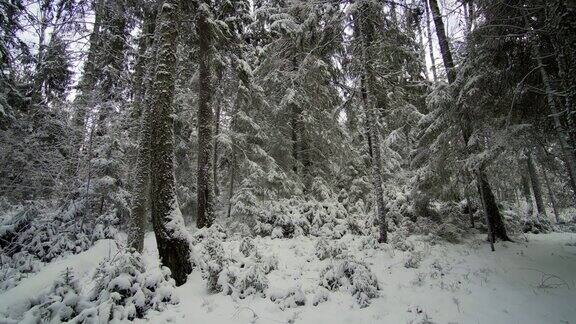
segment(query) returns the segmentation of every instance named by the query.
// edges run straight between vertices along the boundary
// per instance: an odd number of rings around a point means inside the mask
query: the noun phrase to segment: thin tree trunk
[[[482,166],[476,172],[478,186],[479,192],[485,205],[486,217],[490,218],[488,224],[492,227],[488,230],[495,238],[499,238],[503,240],[510,240],[506,232],[502,216],[499,211],[494,195],[488,182],[488,178]],[[454,64],[451,52],[446,35],[443,22],[437,0],[429,0],[431,12],[432,12],[437,36],[439,43],[444,65],[446,70],[449,83],[451,84],[455,81],[456,73]],[[465,147],[469,150],[468,145],[469,140],[473,132],[473,126],[469,115],[464,112],[460,125],[463,137]]]
[[[544,167],[543,170],[543,174],[546,187],[547,188],[549,197],[552,207],[556,222],[556,224],[560,222],[558,210],[556,201],[555,196],[550,183],[547,173],[547,172]]]
[[[527,171],[527,160],[523,157],[518,160],[520,167],[521,189],[527,205],[527,212],[526,219],[529,220],[532,218],[533,212],[533,203],[530,185],[529,174]]]
[[[484,185],[483,187],[484,182],[480,181],[481,182],[477,182],[478,190],[480,195],[480,199],[483,207],[487,225],[488,233],[488,239],[490,243],[491,249],[493,251],[495,251],[495,245],[494,247],[495,239],[494,224],[492,224],[492,218],[488,215],[490,215],[491,211],[487,203],[484,198],[487,196],[484,190]],[[479,170],[478,172],[477,178],[478,180],[482,179],[483,174]]]
[[[530,177],[533,192],[538,212],[537,218],[538,222],[540,215],[547,216],[545,206],[543,201],[542,192],[541,186],[534,163],[532,157],[531,151],[529,151],[527,155],[527,160],[526,160]]]
[[[559,113],[553,95],[553,90],[550,83],[547,71],[546,71],[541,58],[539,49],[537,44],[533,44],[533,51],[537,61],[543,83],[544,83],[548,105],[551,111],[555,128],[556,135],[563,153],[566,166],[570,179],[570,183],[576,200],[576,162],[568,144],[566,139],[567,133],[559,118]]]
[[[429,0],[430,7],[434,22],[441,53],[446,71],[447,76],[449,83],[453,83],[455,81],[456,75],[454,67],[454,64],[445,29],[444,24],[440,10],[437,0]]]
[[[150,118],[151,122],[154,126],[151,130],[151,153],[150,164],[153,171],[150,178],[150,193],[152,222],[156,238],[159,255],[162,264],[168,267],[177,285],[185,284],[188,275],[192,270],[192,265],[190,259],[190,247],[188,237],[178,203],[175,190],[174,167],[174,146],[173,119],[172,115],[177,57],[176,59],[177,36],[178,32],[177,23],[178,0],[166,0],[160,8],[157,24],[155,40],[157,41],[157,68],[154,79],[150,102],[152,107]]]
[[[221,108],[219,102],[215,108],[214,136],[213,147],[213,165],[212,169],[213,173],[213,182],[212,180],[214,191],[214,199],[218,200],[217,199],[219,193],[218,186],[218,138],[220,126],[220,120]]]
[[[498,238],[504,241],[511,241],[507,234],[503,219],[497,206],[496,201],[491,189],[485,172],[477,171],[477,178],[479,189],[484,205],[485,212],[487,217],[487,221],[489,229],[489,233],[492,237],[490,238],[494,241],[497,237]]]
[[[362,61],[364,62],[361,80],[362,103],[366,116],[366,122],[367,132],[370,139],[372,155],[371,156],[372,180],[376,202],[380,235],[378,240],[381,244],[387,242],[387,231],[386,212],[384,204],[384,197],[382,185],[381,168],[381,158],[380,143],[377,130],[376,116],[374,104],[370,97],[376,82],[370,62],[372,54],[369,48],[372,44],[374,35],[374,29],[369,22],[367,10],[369,8],[365,5],[361,10],[359,26],[358,30],[362,41]]]
[[[567,141],[568,133],[565,129],[560,119],[559,115],[560,113],[557,108],[553,93],[553,89],[549,79],[548,74],[543,63],[538,43],[534,42],[532,44],[532,51],[537,62],[541,77],[544,85],[548,104],[553,120],[555,128],[555,132],[563,154],[568,174],[570,178],[570,183],[574,196],[575,201],[576,199],[576,161]],[[530,26],[525,10],[523,16],[525,26],[528,30]]]
[[[428,45],[430,56],[431,64],[431,68],[434,82],[438,81],[437,80],[437,74],[435,62],[435,58],[433,46],[433,41],[431,29],[431,25],[430,12],[428,1],[429,0],[426,0],[425,8],[426,16],[426,27],[428,38]]]
[[[213,199],[213,185],[211,181],[212,156],[213,146],[213,112],[210,104],[211,96],[210,49],[211,43],[209,31],[208,18],[210,7],[208,1],[204,0],[200,3],[196,24],[199,41],[199,87],[198,130],[198,151],[197,190],[197,228],[210,227],[214,221]]]

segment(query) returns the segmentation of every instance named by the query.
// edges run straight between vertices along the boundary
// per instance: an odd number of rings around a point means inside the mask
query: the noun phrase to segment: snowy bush
[[[256,262],[260,265],[265,274],[269,274],[271,271],[276,270],[278,269],[279,263],[278,258],[274,255],[263,255],[258,251],[256,251],[255,256],[254,254]]]
[[[0,285],[0,289],[7,289],[14,285],[28,273],[36,272],[43,263],[49,262],[56,258],[85,251],[98,239],[105,238],[110,238],[116,234],[117,219],[106,213],[92,222],[84,217],[85,208],[83,200],[77,200],[70,203],[63,209],[39,202],[25,206],[13,206],[6,212],[0,216],[0,256],[2,262],[0,266],[0,278],[5,278]]]
[[[201,259],[199,261],[204,279],[207,280],[207,287],[210,292],[218,292],[222,291],[222,288],[218,281],[221,273],[228,262],[225,257],[224,253],[224,249],[221,241],[215,239],[210,237],[202,244],[201,251]]]
[[[300,287],[293,287],[288,289],[283,289],[270,292],[270,300],[278,304],[281,310],[284,310],[288,308],[294,308],[300,306],[304,306],[306,303],[306,297],[304,293]]]
[[[173,294],[175,285],[174,281],[170,276],[170,271],[167,267],[146,271],[141,256],[137,253],[121,252],[115,256],[100,263],[94,276],[96,285],[89,299],[92,305],[84,310],[79,316],[82,321],[95,316],[106,321],[114,320],[123,321],[142,317],[150,310],[163,311],[168,304],[173,304],[178,301]]]
[[[192,236],[191,241],[193,245],[199,244],[209,239],[219,240],[219,241],[227,239],[227,234],[225,230],[218,224],[214,224],[208,228],[205,227],[197,230]]]
[[[229,264],[220,272],[217,283],[221,290],[226,295],[230,295],[235,299],[243,299],[248,296],[254,294],[258,294],[263,296],[265,291],[268,287],[268,279],[264,270],[261,266],[256,263],[248,261],[234,264]]]
[[[317,240],[314,248],[314,252],[317,257],[322,260],[329,258],[335,258],[342,257],[343,252],[346,250],[346,246],[343,243],[332,240],[327,239],[322,237]]]
[[[240,243],[239,247],[239,251],[246,257],[250,256],[256,252],[256,248],[252,239],[248,237],[244,237]]]
[[[451,243],[458,243],[461,241],[462,237],[463,231],[455,225],[450,223],[444,223],[446,224],[441,224],[437,226],[434,232],[438,236],[444,240]]]
[[[344,205],[334,198],[319,200],[312,199],[308,200],[294,198],[292,199],[282,199],[278,201],[269,202],[261,206],[261,212],[256,214],[256,220],[254,228],[255,234],[263,236],[270,236],[273,238],[290,238],[302,235],[309,235],[330,237],[335,239],[340,238],[348,233],[353,234],[364,234],[365,228],[364,214],[359,211],[358,213],[349,213],[344,206]]]
[[[136,253],[121,252],[115,256],[100,263],[94,276],[96,286],[86,295],[82,295],[80,287],[71,270],[67,269],[47,291],[31,300],[31,307],[23,316],[22,323],[42,323],[47,322],[58,323],[62,322],[83,323],[101,323],[113,321],[126,321],[144,317],[147,311],[152,310],[163,311],[168,304],[173,304],[177,301],[173,295],[175,283],[170,277],[170,271],[166,268],[145,271],[140,255]]]
[[[312,301],[312,305],[316,306],[320,304],[321,303],[328,301],[329,297],[329,290],[324,287],[320,286],[319,286],[316,291],[313,297]]]
[[[21,323],[59,323],[69,321],[76,317],[81,311],[83,304],[81,297],[80,288],[79,284],[70,269],[66,269],[66,271],[60,275],[47,292],[30,300],[30,309],[24,313]]]
[[[359,242],[358,247],[359,250],[376,249],[378,248],[380,244],[377,239],[377,238],[372,235],[368,235],[360,238]]]
[[[380,288],[376,277],[366,265],[352,259],[346,259],[329,264],[326,268],[321,271],[320,278],[320,286],[332,291],[339,289],[343,289],[355,297],[361,309],[370,305],[370,299],[378,297]]]
[[[538,220],[530,219],[531,220],[526,220],[523,222],[522,231],[525,233],[534,233],[532,234],[548,233],[552,231],[552,225],[549,219],[542,217]]]
[[[414,252],[410,252],[404,261],[404,267],[407,268],[419,268],[420,265],[424,257],[422,252],[418,251],[412,251]]]

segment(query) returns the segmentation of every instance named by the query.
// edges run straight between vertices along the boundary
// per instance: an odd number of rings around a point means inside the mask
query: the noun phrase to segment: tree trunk
[[[489,228],[489,238],[493,243],[496,238],[498,238],[504,241],[511,241],[507,234],[502,215],[501,215],[487,178],[485,172],[479,170],[477,173],[477,178],[479,189],[484,205],[488,228]]]
[[[533,192],[537,208],[538,213],[537,220],[539,220],[540,215],[547,216],[545,206],[543,201],[541,185],[538,177],[536,169],[534,165],[531,152],[528,152],[527,157],[527,161],[526,159],[527,164]]]
[[[213,199],[213,185],[211,181],[212,156],[213,148],[213,112],[210,105],[211,95],[210,50],[210,32],[208,22],[208,17],[210,13],[209,1],[203,0],[200,4],[196,24],[199,41],[199,83],[198,134],[198,151],[197,190],[197,228],[210,227],[214,221]]]
[[[533,212],[533,204],[531,190],[531,186],[529,178],[529,172],[527,172],[527,160],[523,157],[518,160],[520,167],[521,187],[523,196],[524,196],[527,206],[527,212],[526,219],[529,220],[532,218]]]
[[[220,117],[221,111],[220,104],[217,104],[215,108],[214,136],[213,147],[213,169],[212,167],[213,175],[213,180],[212,180],[214,191],[214,199],[218,200],[217,199],[219,193],[218,192],[218,140],[220,121]]]
[[[381,244],[387,242],[387,231],[386,214],[382,184],[381,169],[381,158],[380,143],[378,135],[375,109],[373,101],[370,97],[372,89],[375,85],[376,80],[370,63],[372,55],[369,47],[372,45],[374,34],[374,28],[368,18],[368,13],[369,7],[365,5],[361,9],[359,25],[358,31],[360,35],[362,43],[362,53],[363,69],[361,79],[361,86],[362,102],[366,117],[366,122],[367,132],[369,136],[371,149],[371,155],[372,181],[376,203],[380,235],[378,240]]]
[[[428,48],[430,56],[431,64],[431,68],[434,82],[438,81],[437,80],[437,74],[435,62],[435,58],[433,46],[433,41],[431,29],[430,11],[429,7],[428,0],[426,0],[425,8],[426,16],[426,29],[428,37]]]
[[[437,0],[429,0],[430,7],[435,25],[436,33],[438,40],[442,57],[446,71],[447,76],[449,83],[454,83],[456,76],[454,63],[446,34],[442,17],[438,4]]]
[[[549,178],[548,177],[547,172],[544,167],[543,170],[543,174],[546,187],[548,191],[549,198],[552,206],[553,212],[555,217],[556,223],[560,222],[558,210],[556,201],[554,193],[550,184]]]
[[[489,232],[495,238],[500,238],[503,240],[510,240],[507,235],[502,217],[500,213],[483,167],[480,167],[476,172],[478,187],[485,209],[489,227]],[[433,15],[437,37],[439,42],[441,52],[449,83],[451,84],[455,81],[456,73],[454,64],[445,31],[443,22],[437,0],[429,0],[430,8]],[[463,113],[460,125],[463,137],[465,147],[469,150],[468,145],[469,140],[473,132],[473,126],[469,114]]]
[[[567,141],[568,133],[565,129],[560,119],[553,93],[553,89],[549,79],[548,74],[543,64],[538,43],[533,42],[532,47],[532,51],[537,63],[545,90],[548,104],[554,123],[556,135],[562,151],[568,174],[570,178],[570,184],[573,191],[574,199],[576,199],[576,161]],[[524,19],[525,27],[529,29],[530,25],[525,11],[524,12]]]
[[[192,270],[189,241],[175,191],[174,166],[174,150],[173,119],[172,115],[176,66],[176,50],[178,29],[177,20],[178,0],[166,0],[160,8],[155,37],[157,49],[157,68],[154,79],[150,102],[152,107],[150,116],[151,124],[155,126],[151,130],[151,154],[150,163],[152,172],[150,179],[150,200],[152,220],[159,254],[162,264],[168,267],[177,285],[185,284],[188,275]]]

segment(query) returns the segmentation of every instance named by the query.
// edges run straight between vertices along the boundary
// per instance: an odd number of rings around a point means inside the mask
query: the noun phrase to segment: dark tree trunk
[[[157,49],[157,68],[154,79],[150,103],[152,108],[150,118],[153,125],[151,129],[151,156],[150,160],[151,170],[155,170],[150,176],[150,200],[152,220],[159,254],[162,264],[168,267],[177,285],[185,284],[188,275],[192,270],[189,241],[179,207],[175,190],[174,167],[174,150],[173,119],[172,115],[176,66],[177,62],[176,54],[177,36],[178,32],[177,23],[178,0],[166,0],[160,8],[155,37]]]
[[[496,202],[485,173],[478,170],[477,174],[477,178],[479,189],[484,205],[485,212],[489,230],[489,235],[492,242],[497,238],[506,241],[511,241],[507,234],[506,228]]]
[[[204,1],[206,5],[201,5],[197,17],[196,25],[199,41],[199,87],[198,130],[198,151],[197,190],[197,228],[210,227],[214,221],[213,199],[213,185],[211,181],[212,156],[213,148],[213,112],[210,105],[211,95],[210,50],[210,32],[208,23],[209,7],[209,2]]]
[[[533,212],[533,203],[531,191],[531,187],[529,178],[529,174],[527,171],[527,164],[526,159],[522,157],[518,162],[520,166],[521,190],[525,200],[528,208],[526,217],[528,220],[532,218]]]
[[[480,167],[476,172],[478,186],[480,195],[484,205],[488,222],[489,230],[492,234],[494,238],[500,238],[504,240],[510,240],[507,235],[502,217],[500,213],[493,193],[489,184],[483,167]],[[449,83],[452,84],[456,78],[456,72],[447,37],[445,32],[444,25],[437,0],[429,0],[430,8],[433,15],[437,37],[439,42],[441,52]],[[473,131],[473,125],[469,115],[464,112],[460,125],[463,137],[465,147],[469,150],[468,143]]]
[[[292,158],[293,162],[292,169],[294,173],[298,174],[298,144],[298,120],[299,116],[298,109],[297,105],[293,103],[289,106],[291,107],[290,112],[291,117],[290,122],[291,130]]]
[[[382,185],[382,177],[380,144],[377,127],[375,107],[374,100],[371,100],[373,95],[371,92],[376,85],[376,81],[373,69],[370,63],[374,54],[370,48],[374,40],[375,29],[369,18],[368,11],[371,8],[365,4],[360,10],[358,29],[362,43],[362,61],[364,62],[361,80],[362,103],[365,112],[367,133],[370,140],[369,147],[371,154],[372,181],[377,210],[377,216],[380,234],[378,242],[383,243],[387,242],[387,232],[386,211],[384,203],[384,197]]]
[[[433,76],[433,79],[436,83],[437,79],[437,74],[435,62],[435,57],[433,48],[433,44],[431,28],[430,10],[429,7],[428,0],[426,0],[425,8],[426,18],[426,27],[428,38],[428,47],[431,63],[431,68]]]
[[[541,215],[547,216],[545,206],[543,201],[541,185],[539,180],[535,166],[533,161],[531,152],[528,152],[527,156],[527,160],[526,160],[530,178],[533,192],[537,208],[538,214],[537,219]]]
[[[447,76],[449,83],[454,83],[456,76],[454,63],[446,34],[442,17],[438,4],[438,0],[429,0],[430,7],[435,25],[436,33],[438,40],[442,57],[446,71]]]
[[[553,191],[547,174],[547,170],[543,167],[543,172],[545,184],[548,191],[549,198],[551,203],[556,223],[560,222],[558,210],[556,201],[555,196]]]

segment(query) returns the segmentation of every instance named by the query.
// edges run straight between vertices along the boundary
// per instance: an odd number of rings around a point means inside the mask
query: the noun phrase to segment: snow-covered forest
[[[0,323],[576,323],[576,2],[567,0],[0,0]]]

